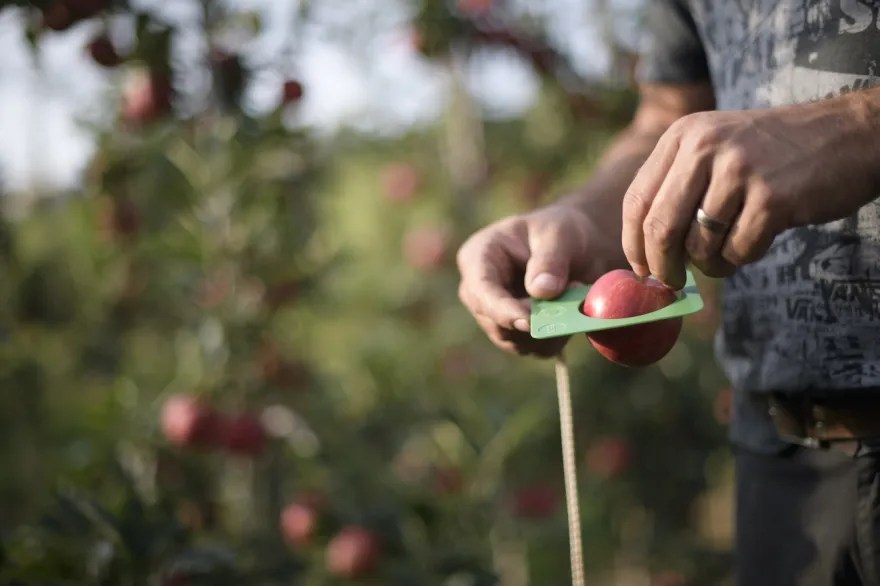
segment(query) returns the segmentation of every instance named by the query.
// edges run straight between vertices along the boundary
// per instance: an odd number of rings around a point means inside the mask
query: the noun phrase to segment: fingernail
[[[514,321],[513,324],[514,328],[519,331],[528,333],[530,330],[529,321],[523,318],[521,318]]]
[[[532,284],[532,288],[539,289],[546,291],[558,291],[562,285],[560,279],[555,276],[548,273],[542,273],[533,279]]]

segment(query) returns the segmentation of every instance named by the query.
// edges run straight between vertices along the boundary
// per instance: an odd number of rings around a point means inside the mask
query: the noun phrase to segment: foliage
[[[413,20],[425,57],[454,72],[457,56],[490,44],[521,52],[545,79],[541,97],[526,116],[508,121],[480,121],[459,91],[444,123],[389,140],[347,134],[326,140],[288,123],[309,87],[280,86],[276,109],[256,116],[240,102],[253,69],[230,44],[208,45],[201,66],[212,75],[212,92],[183,92],[185,75],[169,57],[175,28],[144,9],[103,1],[92,14],[67,0],[34,7],[27,22],[37,52],[45,34],[45,13],[60,4],[81,20],[134,12],[135,45],[119,55],[124,90],[117,120],[97,135],[98,149],[79,192],[44,201],[23,217],[0,224],[0,320],[2,324],[0,418],[0,584],[343,584],[338,564],[329,562],[328,545],[345,528],[362,527],[377,540],[377,568],[358,579],[367,584],[507,584],[565,582],[569,574],[555,393],[548,364],[503,355],[489,345],[456,300],[455,248],[473,229],[504,214],[530,209],[588,176],[589,166],[632,109],[631,89],[586,87],[574,93],[559,81],[571,70],[531,23],[510,20],[503,4],[424,1]],[[713,285],[705,282],[710,309],[690,321],[676,349],[656,367],[629,370],[604,362],[580,338],[569,345],[574,382],[588,572],[609,584],[628,572],[676,573],[705,585],[725,575],[726,551],[701,530],[706,501],[727,483],[723,428],[712,414],[723,381],[711,362]],[[223,439],[198,446],[172,440],[163,426],[163,404],[183,394],[226,417],[253,416],[270,439],[265,448],[235,453]],[[203,3],[207,39],[248,16]],[[282,515],[291,501],[305,506],[296,517]]]

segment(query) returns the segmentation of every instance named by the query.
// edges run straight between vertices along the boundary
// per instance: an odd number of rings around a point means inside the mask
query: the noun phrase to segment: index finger
[[[522,250],[510,250],[511,246],[504,246],[497,243],[493,246],[489,246],[482,241],[474,240],[463,247],[458,257],[461,280],[459,291],[460,298],[472,313],[485,316],[506,329],[517,329],[525,332],[529,332],[529,302],[525,299],[517,299],[509,289],[517,272],[514,265],[519,262],[524,267],[528,256],[528,250],[524,245]]]
[[[622,245],[624,253],[634,272],[640,276],[645,277],[651,275],[645,251],[644,223],[648,213],[676,157],[680,143],[679,134],[670,130],[663,135],[633,180],[624,197],[622,209]]]
[[[475,312],[490,319],[501,327],[507,329],[514,329],[524,332],[530,332],[529,318],[530,304],[529,299],[517,299],[502,285],[498,279],[491,277],[491,269],[472,281],[467,285],[468,293],[474,301]]]

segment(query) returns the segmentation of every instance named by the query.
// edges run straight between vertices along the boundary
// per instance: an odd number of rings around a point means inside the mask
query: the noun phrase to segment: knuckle
[[[645,235],[645,239],[658,249],[664,252],[671,250],[674,246],[678,236],[678,231],[673,226],[663,219],[657,216],[647,216],[643,225],[643,230]]]
[[[750,175],[751,171],[751,163],[748,150],[740,145],[729,146],[723,161],[723,172],[728,176],[738,181],[742,181]]]
[[[776,188],[763,178],[760,178],[753,181],[748,194],[748,198],[752,200],[763,209],[774,199],[777,193]]]
[[[698,151],[710,153],[716,150],[721,142],[721,134],[715,126],[707,123],[702,123],[694,126],[692,133],[692,144],[694,149]]]
[[[473,254],[472,250],[478,246],[478,239],[480,236],[480,232],[469,237],[459,248],[456,253],[456,263],[460,271],[463,271],[470,263],[471,258]]]
[[[684,144],[694,151],[715,151],[722,141],[723,136],[720,128],[715,122],[711,113],[697,112],[680,118],[676,123],[678,127],[677,131]]]
[[[677,119],[670,125],[669,130],[670,134],[680,137],[692,130],[699,121],[699,114],[694,113],[685,115]]]
[[[458,292],[458,299],[462,304],[470,309],[470,296],[466,285],[464,281],[459,283]]]
[[[644,214],[647,207],[647,200],[643,192],[640,190],[630,187],[625,194],[623,200],[623,216],[625,220],[639,218]]]
[[[709,247],[706,242],[701,239],[697,238],[693,242],[689,242],[686,248],[689,258],[696,263],[704,263],[710,260],[712,255],[709,251]]]
[[[763,178],[752,182],[747,197],[748,203],[754,205],[757,211],[758,220],[760,225],[769,227],[784,223],[790,214],[789,203],[790,199],[783,190]]]

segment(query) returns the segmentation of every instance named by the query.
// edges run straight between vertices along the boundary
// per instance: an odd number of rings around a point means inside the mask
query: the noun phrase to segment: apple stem
[[[560,352],[555,364],[556,380],[560,417],[563,463],[569,534],[572,581],[573,586],[585,586],[581,526],[579,508],[576,466],[574,428],[573,421],[569,371],[564,359],[564,355]]]

